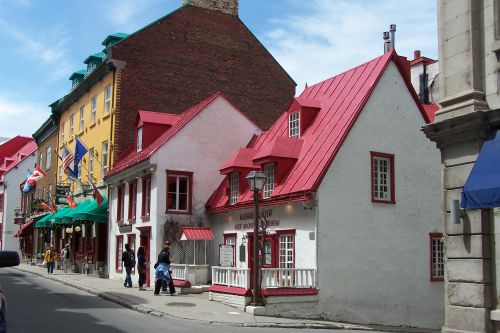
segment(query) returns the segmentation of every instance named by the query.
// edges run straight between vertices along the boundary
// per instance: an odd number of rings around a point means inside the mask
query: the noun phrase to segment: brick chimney
[[[188,4],[194,6],[205,8],[211,10],[217,10],[226,13],[234,15],[238,15],[238,0],[182,0],[182,4],[184,5]]]

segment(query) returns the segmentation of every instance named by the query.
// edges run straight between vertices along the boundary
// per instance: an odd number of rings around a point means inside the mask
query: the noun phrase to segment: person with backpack
[[[71,264],[71,255],[70,251],[69,244],[66,244],[61,252],[61,255],[63,263],[63,269],[65,274],[67,274],[68,268]]]
[[[55,262],[57,259],[57,253],[52,246],[45,252],[45,254],[44,259],[47,265],[47,268],[48,274],[52,275],[55,273],[53,273]]]
[[[127,287],[131,288],[132,286],[131,273],[132,269],[135,265],[135,256],[134,252],[130,249],[129,243],[125,244],[125,250],[122,255],[122,258],[123,264],[125,268],[126,276],[124,284],[125,287]]]

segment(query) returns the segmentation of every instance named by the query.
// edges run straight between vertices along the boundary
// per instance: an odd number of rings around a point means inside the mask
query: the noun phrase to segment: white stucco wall
[[[36,160],[35,155],[33,154],[27,157],[16,166],[3,175],[5,188],[4,197],[4,223],[2,237],[3,250],[20,251],[19,244],[19,239],[14,237],[19,229],[19,225],[14,224],[14,208],[21,208],[21,196],[20,185],[26,178],[29,168],[32,172]]]
[[[136,226],[151,225],[150,261],[154,263],[164,241],[163,227],[168,218],[182,221],[187,224],[191,221],[199,219],[205,220],[205,204],[208,198],[221,182],[223,177],[218,170],[234,151],[246,145],[255,133],[260,131],[255,124],[238,111],[224,97],[218,97],[187,124],[155,153],[150,159],[151,164],[156,165],[156,170],[152,173],[151,190],[151,206],[150,221],[144,224],[139,217],[136,221]],[[166,170],[193,172],[193,214],[189,215],[166,214]],[[110,278],[124,278],[124,273],[117,273],[114,268],[116,245],[116,236],[120,234],[116,222],[117,200],[117,189],[114,185],[110,213],[111,217],[110,242]],[[138,179],[137,210],[139,216],[142,208],[142,180]],[[125,216],[128,211],[128,185],[125,187]],[[132,232],[136,234],[136,249],[138,248],[140,232],[134,227]],[[154,269],[151,269],[151,278],[153,278]],[[136,283],[138,275],[132,280]],[[142,172],[139,177],[145,176]]]
[[[382,77],[323,180],[318,192],[319,229],[318,234],[319,313],[326,318],[339,321],[424,327],[437,329],[442,326],[444,318],[443,282],[430,282],[430,257],[429,232],[442,231],[440,160],[439,153],[420,130],[424,122],[395,66],[391,63]],[[395,192],[396,204],[371,203],[371,184],[370,151],[395,154]]]
[[[295,268],[316,268],[316,212],[313,210],[305,210],[302,204],[300,203],[294,203],[260,207],[260,212],[272,210],[272,215],[266,219],[270,222],[275,223],[278,221],[279,225],[268,227],[268,233],[273,234],[279,230],[295,229]],[[210,216],[210,225],[214,234],[214,240],[212,243],[212,254],[210,264],[214,266],[219,266],[219,245],[224,243],[224,234],[237,234],[236,245],[236,268],[251,268],[248,264],[248,240],[243,241],[243,236],[249,232],[253,232],[253,219],[242,219],[240,216],[248,214],[253,214],[253,208],[248,209],[238,210],[222,213],[218,213]],[[240,261],[240,244],[245,243],[245,261]]]
[[[429,99],[431,103],[436,103],[440,100],[439,89],[439,81],[438,77],[439,71],[439,66],[437,62],[431,64],[427,64],[426,71],[428,75],[428,82],[427,82],[429,89]],[[424,67],[424,63],[422,62],[411,67],[411,81],[414,88],[418,96],[420,87],[420,75],[423,74]]]

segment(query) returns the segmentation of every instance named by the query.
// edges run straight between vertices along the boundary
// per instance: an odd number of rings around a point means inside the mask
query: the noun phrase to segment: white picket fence
[[[250,269],[246,268],[220,267],[212,266],[212,284],[228,286],[229,287],[238,287],[248,289],[250,288]]]
[[[261,288],[317,288],[317,283],[316,276],[317,272],[316,269],[301,269],[293,268],[289,269],[277,268],[264,268],[261,270],[262,274],[262,281]],[[230,287],[238,287],[250,289],[250,276],[251,270],[247,268],[219,267],[212,267],[212,284],[218,285],[222,285]]]
[[[188,274],[188,268],[189,268],[187,264],[172,264],[171,263],[170,268],[172,272],[172,278],[176,280],[187,280]]]
[[[316,276],[316,269],[308,269],[286,268],[262,268],[262,282],[261,287],[262,289],[271,288],[317,288]]]

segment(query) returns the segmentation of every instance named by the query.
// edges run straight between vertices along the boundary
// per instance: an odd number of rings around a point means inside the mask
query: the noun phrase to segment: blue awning
[[[500,130],[493,130],[488,139],[484,142],[477,159],[465,184],[462,192],[461,207],[467,209],[476,209],[500,207]]]

